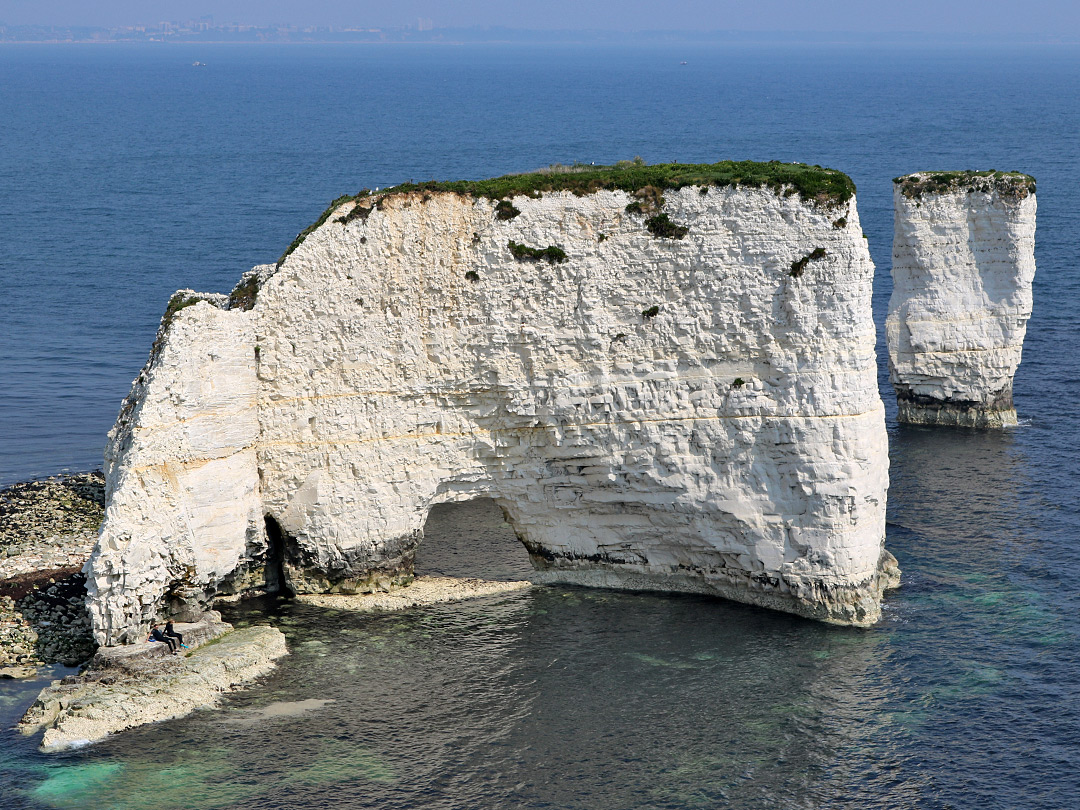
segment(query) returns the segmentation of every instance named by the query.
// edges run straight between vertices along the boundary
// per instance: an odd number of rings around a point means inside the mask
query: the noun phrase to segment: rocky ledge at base
[[[327,594],[300,594],[295,597],[296,601],[314,606],[362,612],[374,612],[400,610],[420,606],[457,601],[524,590],[534,587],[531,581],[496,581],[479,579],[432,576],[418,576],[409,586],[387,592],[349,595]]]
[[[100,649],[82,675],[66,677],[43,690],[17,726],[24,735],[44,730],[40,749],[48,752],[80,747],[103,739],[110,734],[154,722],[185,716],[197,709],[213,705],[225,694],[271,671],[277,659],[287,654],[284,635],[275,628],[262,625],[235,630],[211,610],[197,623],[175,625],[192,651],[181,657],[168,654],[167,644],[155,642]]]
[[[90,659],[97,646],[92,637],[86,606],[85,578],[80,571],[95,543],[104,508],[104,479],[100,472],[59,476],[14,485],[0,491],[0,678],[34,677],[38,666],[57,663],[75,667]]]

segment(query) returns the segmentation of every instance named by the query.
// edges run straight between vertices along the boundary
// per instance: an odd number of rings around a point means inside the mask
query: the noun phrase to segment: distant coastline
[[[236,23],[217,24],[204,21],[175,22],[111,27],[0,24],[0,44],[207,44],[498,44],[502,43],[539,44],[720,44],[885,45],[953,46],[1008,45],[1080,45],[1080,37],[1051,34],[971,35],[912,32],[893,32],[722,30],[711,31],[659,30],[632,31],[546,29],[542,30],[476,26],[460,28],[438,28],[428,20],[419,20],[416,24],[391,27],[282,25],[260,26]]]

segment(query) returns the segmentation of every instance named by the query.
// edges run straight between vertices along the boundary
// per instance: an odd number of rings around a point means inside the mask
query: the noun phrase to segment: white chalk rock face
[[[255,443],[259,434],[252,312],[220,310],[225,298],[182,291],[173,296],[148,365],[134,385],[109,436],[105,457],[106,513],[98,543],[86,566],[88,601],[98,642],[111,644],[144,640],[147,624],[165,608],[184,620],[186,607],[203,605],[214,595],[248,587],[244,577],[254,562],[258,583],[264,582],[261,567],[266,555]]]
[[[877,390],[871,299],[873,269],[852,197],[829,206],[765,188],[691,186],[663,192],[664,221],[626,210],[636,199],[622,190],[552,191],[502,202],[445,191],[402,192],[343,202],[278,266],[246,277],[232,298],[255,302],[251,311],[218,311],[202,304],[180,311],[163,334],[164,347],[131,396],[136,403],[114,432],[108,512],[100,546],[88,564],[98,641],[116,643],[169,600],[199,602],[223,587],[280,574],[293,592],[360,593],[407,584],[428,512],[436,503],[490,496],[501,506],[531,555],[539,581],[709,593],[836,623],[867,625],[879,618],[882,589],[896,583],[895,560],[883,548],[888,459],[883,409]]]
[[[918,173],[897,179],[894,186],[895,224],[892,277],[894,285],[886,325],[891,380],[897,395],[900,422],[978,427],[1003,427],[1017,424],[1011,390],[1032,308],[1036,203],[1034,179],[1024,174],[953,172],[949,173]]]

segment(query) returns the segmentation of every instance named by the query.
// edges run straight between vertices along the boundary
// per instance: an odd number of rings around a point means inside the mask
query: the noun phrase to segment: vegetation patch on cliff
[[[789,275],[796,278],[801,276],[805,268],[810,262],[824,258],[827,252],[824,248],[818,247],[805,256],[797,260],[793,261],[790,267]]]
[[[513,256],[520,261],[536,261],[545,260],[552,264],[565,262],[568,256],[561,247],[554,245],[543,248],[533,248],[509,239],[508,246]]]
[[[228,308],[248,311],[254,307],[260,287],[258,272],[247,272],[229,295]]]
[[[200,296],[189,294],[182,292],[176,292],[170,299],[168,303],[162,319],[162,326],[167,327],[178,312],[203,300]]]
[[[171,296],[161,320],[156,340],[152,352],[157,349],[166,332],[178,313],[182,310],[201,302],[206,302],[216,307],[220,307],[226,299],[223,295],[197,293],[187,290],[183,290],[175,293]]]
[[[645,224],[650,233],[659,238],[680,239],[684,238],[690,229],[686,226],[680,225],[672,221],[666,213],[660,213],[647,219]]]
[[[633,195],[635,199],[625,206],[626,213],[646,216],[645,224],[650,233],[657,238],[682,239],[689,231],[688,227],[674,223],[662,209],[665,202],[661,189],[653,185],[649,185],[635,191]]]
[[[336,222],[346,225],[357,219],[361,219],[365,221],[375,206],[366,206],[358,202],[354,206],[348,213],[335,219]]]
[[[511,220],[517,216],[522,212],[517,208],[508,200],[500,200],[495,208],[496,219],[507,221]]]
[[[957,192],[963,193],[996,191],[1003,197],[1013,200],[1021,200],[1036,192],[1036,181],[1032,176],[1017,172],[988,171],[977,171],[919,172],[896,178],[892,181],[899,187],[902,194],[908,198],[917,199],[926,194],[943,194]]]
[[[362,192],[355,197],[348,195],[344,195],[334,200],[313,224],[298,234],[294,240],[284,252],[277,262],[279,267],[287,257],[301,245],[308,235],[324,224],[334,211],[346,202],[355,200],[362,196],[368,196]]]
[[[652,185],[647,185],[634,191],[633,195],[635,199],[625,206],[626,212],[631,214],[652,215],[660,213],[664,204],[664,200],[661,189]]]
[[[161,320],[156,336],[151,348],[149,359],[144,371],[154,364],[164,345],[166,336],[172,323],[179,312],[201,302],[206,302],[215,307],[220,308],[224,307],[229,299],[222,294],[200,293],[189,290],[181,290],[171,296]],[[131,411],[134,406],[131,393],[122,406],[118,421],[122,422]],[[144,375],[140,374],[137,383],[142,381]]]

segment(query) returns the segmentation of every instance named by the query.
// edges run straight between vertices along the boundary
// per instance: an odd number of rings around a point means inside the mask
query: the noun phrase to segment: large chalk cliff
[[[853,198],[809,199],[791,189],[704,184],[656,190],[550,190],[498,200],[457,191],[418,189],[342,201],[279,265],[256,268],[233,293],[233,307],[186,293],[176,296],[152,356],[110,437],[107,517],[88,569],[91,615],[100,643],[132,639],[155,614],[199,609],[217,594],[282,585],[296,592],[357,592],[405,585],[429,509],[437,503],[481,497],[495,498],[530,552],[540,581],[712,593],[831,622],[864,625],[879,618],[882,589],[896,582],[895,562],[883,547],[888,458],[882,405],[878,395],[870,301],[873,270]]]
[[[975,427],[1003,427],[1017,424],[1012,395],[1013,377],[1021,359],[1022,346],[1032,309],[1036,215],[1035,182],[1030,176],[1015,173],[923,172],[896,179],[894,187],[895,221],[892,276],[894,285],[886,325],[891,379],[898,398],[898,419],[904,422]]]

